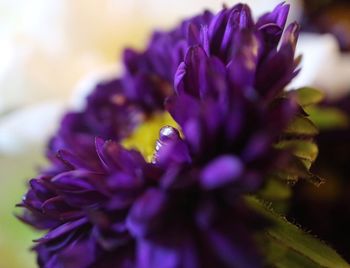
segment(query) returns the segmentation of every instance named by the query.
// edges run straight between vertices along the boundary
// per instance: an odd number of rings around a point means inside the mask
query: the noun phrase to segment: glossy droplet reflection
[[[175,140],[179,138],[180,136],[179,132],[176,128],[169,126],[164,126],[166,127],[162,127],[159,133],[160,138],[159,139],[160,141],[165,142],[171,140]]]
[[[158,152],[163,145],[167,142],[169,141],[173,141],[180,138],[180,135],[177,129],[173,127],[169,126],[162,127],[159,133],[159,138],[156,143],[156,152]]]
[[[168,125],[163,127],[162,127],[159,132],[159,138],[156,143],[155,155],[154,156],[152,161],[153,163],[156,162],[156,158],[157,154],[164,144],[165,144],[170,141],[174,141],[178,139],[180,139],[180,135],[179,131],[175,128]]]

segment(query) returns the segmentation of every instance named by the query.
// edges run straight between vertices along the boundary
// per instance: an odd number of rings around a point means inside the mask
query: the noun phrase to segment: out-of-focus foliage
[[[39,163],[43,163],[42,154],[40,148],[27,148],[29,149],[27,153],[19,156],[7,156],[6,158],[0,155],[1,184],[0,207],[0,215],[1,219],[0,224],[0,267],[22,268],[23,267],[29,268],[36,267],[35,262],[35,255],[29,251],[32,244],[32,240],[38,238],[39,234],[24,226],[16,218],[14,212],[14,207],[18,201],[18,196],[21,196],[26,186],[25,177],[32,176],[36,173],[35,168]]]
[[[253,198],[249,197],[247,199],[250,205],[256,209],[271,221],[271,226],[265,234],[269,242],[270,242],[266,248],[269,253],[268,261],[272,267],[280,268],[285,267],[298,267],[339,268],[349,268],[349,265],[333,250],[325,244],[291,223],[287,222],[285,218],[277,214],[267,205]]]

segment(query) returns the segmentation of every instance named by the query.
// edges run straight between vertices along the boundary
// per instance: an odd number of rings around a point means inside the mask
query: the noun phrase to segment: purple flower
[[[288,7],[281,5],[254,24],[248,6],[238,5],[230,9],[225,9],[213,18],[209,25],[202,25],[198,31],[193,28],[193,40],[197,40],[188,50],[175,75],[175,87],[176,95],[169,98],[166,107],[179,126],[179,130],[167,126],[161,130],[153,164],[164,171],[157,186],[149,189],[135,202],[127,219],[128,228],[137,241],[137,262],[140,267],[188,268],[197,267],[262,267],[261,255],[254,242],[253,235],[267,225],[258,215],[247,207],[241,195],[257,192],[264,184],[269,174],[287,164],[288,156],[285,151],[275,149],[274,144],[283,138],[284,130],[298,112],[298,107],[294,101],[282,96],[284,87],[296,74],[295,70],[297,63],[294,59],[294,52],[298,29],[297,24],[291,24],[282,38]]]
[[[149,166],[138,152],[125,150],[115,142],[96,139],[95,156],[96,161],[94,163],[83,161],[68,151],[63,150],[59,152],[59,159],[67,170],[54,176],[42,175],[30,181],[30,188],[20,205],[26,209],[21,219],[35,228],[48,231],[43,237],[37,240],[37,245],[33,248],[38,254],[38,263],[42,267],[133,267],[134,242],[126,226],[125,220],[133,203],[151,182],[149,178]]]
[[[188,20],[173,30],[154,34],[146,50],[140,53],[128,49],[124,54],[125,74],[119,79],[98,86],[89,98],[84,111],[66,115],[59,131],[50,143],[49,154],[54,166],[30,182],[30,188],[21,205],[26,208],[22,219],[36,228],[47,230],[47,234],[39,240],[36,249],[41,267],[112,267],[169,268],[224,267],[262,267],[261,253],[253,237],[268,224],[260,215],[248,207],[243,196],[260,190],[269,175],[286,164],[290,154],[273,146],[284,137],[284,130],[299,111],[296,103],[285,95],[284,88],[298,72],[294,53],[299,27],[292,23],[283,34],[289,7],[283,3],[254,23],[248,6],[240,4],[230,8],[225,8],[215,16],[208,12]],[[129,135],[139,123],[156,112],[164,109],[171,114],[179,126],[178,130],[168,126],[161,129],[153,163],[148,163],[135,151],[126,150],[116,143]],[[100,138],[93,143],[95,136],[116,141],[103,142]]]

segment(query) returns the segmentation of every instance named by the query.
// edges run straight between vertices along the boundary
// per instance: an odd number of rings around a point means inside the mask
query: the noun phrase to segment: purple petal
[[[133,235],[137,237],[143,237],[155,230],[161,223],[164,218],[164,211],[167,201],[167,197],[163,191],[156,189],[149,189],[136,201],[131,210],[127,219],[127,224],[128,228]]]
[[[236,157],[227,155],[228,156],[222,156],[214,160],[207,165],[202,172],[201,177],[201,184],[204,188],[209,189],[213,189],[224,186],[224,185],[235,181],[241,177],[244,167],[240,160]]]
[[[45,242],[53,240],[58,238],[78,228],[87,223],[87,219],[86,218],[82,218],[80,219],[72,222],[68,222],[64,224],[63,224],[55,229],[51,230],[50,232],[40,239],[37,241],[41,242]]]

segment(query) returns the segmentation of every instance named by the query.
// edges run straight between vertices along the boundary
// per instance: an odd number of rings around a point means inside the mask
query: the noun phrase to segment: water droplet
[[[161,128],[159,137],[160,135],[159,141],[164,142],[171,140],[175,140],[179,138],[180,136],[178,130],[173,127],[169,126],[164,126],[166,127]]]
[[[156,145],[154,157],[153,157],[152,161],[154,164],[157,160],[157,154],[162,147],[163,146],[168,142],[170,141],[174,141],[181,138],[178,130],[175,128],[167,125],[167,126],[162,127],[159,133],[159,138],[156,142]]]

